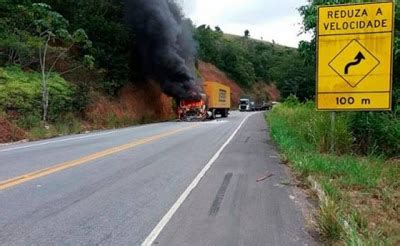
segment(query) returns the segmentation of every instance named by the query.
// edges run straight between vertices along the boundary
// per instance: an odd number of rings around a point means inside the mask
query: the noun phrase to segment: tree
[[[32,13],[25,8],[23,4],[27,1],[17,1],[13,2],[10,0],[0,0],[0,60],[1,64],[17,64],[24,66],[30,63],[35,51],[29,47],[37,41],[30,33],[32,22]]]
[[[250,31],[249,30],[245,30],[244,35],[245,38],[250,38]]]
[[[106,0],[32,0],[36,2],[44,2],[52,6],[53,9],[63,15],[69,22],[69,31],[72,32],[80,28],[84,29],[90,39],[93,43],[92,47],[88,50],[88,54],[92,55],[95,59],[97,68],[103,71],[104,77],[101,82],[100,86],[104,88],[106,92],[112,96],[117,95],[118,90],[124,85],[134,80],[141,80],[140,73],[140,60],[135,47],[135,35],[131,29],[125,24],[124,7],[123,1],[119,0],[112,1]]]
[[[42,120],[47,121],[49,97],[48,81],[58,61],[66,56],[72,47],[78,44],[83,44],[85,48],[89,48],[91,44],[84,30],[80,29],[76,30],[72,35],[67,31],[68,25],[68,21],[60,14],[52,10],[49,5],[39,3],[37,4],[32,4],[32,10],[34,17],[34,23],[35,29],[38,35],[38,49],[41,73],[42,75],[42,99],[43,115]],[[94,57],[85,54],[83,64],[63,72],[61,74],[69,73],[83,66],[93,67]],[[52,44],[56,44],[56,42],[60,42],[65,46],[58,47],[49,45]]]
[[[8,57],[7,62],[10,64],[17,64],[23,67],[30,66],[35,67],[36,63],[40,69],[42,76],[41,90],[42,94],[42,107],[43,113],[42,117],[43,121],[47,120],[49,101],[49,95],[48,82],[55,69],[56,64],[61,60],[71,59],[72,57],[69,53],[70,49],[79,45],[84,49],[90,48],[91,44],[84,30],[78,29],[71,34],[68,30],[69,22],[61,15],[57,12],[53,11],[49,5],[41,3],[31,3],[27,0],[23,1],[16,5],[7,0],[0,4],[1,10],[8,10],[1,19],[2,25],[0,32],[7,35],[1,35],[0,42],[0,47],[8,51]],[[85,66],[92,67],[95,59],[90,55],[85,55],[82,62],[72,68],[62,72],[64,74]]]
[[[221,57],[219,53],[220,48],[222,44],[223,33],[218,32],[214,32],[209,26],[203,25],[196,28],[194,36],[199,44],[198,49],[198,54],[199,58],[203,59],[204,61],[209,62],[216,64],[221,64]]]
[[[311,67],[303,63],[296,49],[286,47],[271,43],[257,41],[250,38],[246,39],[233,37],[228,37],[203,25],[197,28],[195,33],[195,37],[199,44],[199,58],[203,60],[214,64],[223,71],[230,75],[238,84],[247,89],[251,88],[256,82],[268,83],[275,82],[281,89],[288,92],[282,95],[289,95],[293,92],[298,92],[300,98],[311,98],[313,95],[313,90],[309,90],[309,93],[303,90],[309,89],[312,85],[314,80],[310,71]],[[295,90],[288,87],[296,87],[298,82],[300,90]]]

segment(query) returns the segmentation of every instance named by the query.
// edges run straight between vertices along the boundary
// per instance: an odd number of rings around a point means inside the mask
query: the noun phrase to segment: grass
[[[327,200],[323,202],[320,206],[320,212],[318,217],[317,218],[317,224],[322,234],[327,238],[331,240],[337,241],[341,239],[343,232],[343,228],[338,218],[340,217],[340,209],[338,205],[334,202],[334,200],[327,199]]]
[[[33,117],[40,117],[41,113],[41,101],[42,97],[41,90],[41,75],[36,72],[26,72],[15,66],[10,67],[0,67],[0,110],[8,112],[13,112],[16,116]],[[74,111],[74,103],[73,96],[76,91],[74,86],[66,81],[56,74],[52,74],[48,82],[49,96],[49,120],[57,120],[58,116],[64,113]]]
[[[115,129],[143,124],[153,123],[158,121],[150,117],[144,117],[138,120],[125,115],[121,117],[117,117],[117,115],[111,112],[105,116],[104,119],[98,119],[87,127],[83,127],[84,123],[80,118],[71,113],[67,113],[67,114],[59,118],[56,122],[44,124],[41,120],[34,117],[28,117],[23,121],[25,128],[28,132],[28,138],[31,140],[35,140],[46,139],[55,137],[81,133],[87,130]]]
[[[66,135],[82,133],[83,131],[82,122],[76,116],[71,113],[68,113],[55,122],[51,124],[44,124],[40,121],[36,121],[28,128],[28,136],[30,140],[37,140],[44,139],[61,136],[66,136]]]
[[[7,139],[1,137],[0,141],[18,141],[25,137],[31,140],[37,140],[80,133],[89,130],[115,129],[125,127],[156,122],[160,121],[157,110],[150,110],[146,113],[125,112],[119,109],[114,110],[110,105],[105,105],[105,110],[93,117],[87,114],[89,99],[95,99],[91,92],[89,95],[89,89],[82,88],[74,83],[70,83],[55,73],[51,75],[48,82],[49,94],[49,105],[48,118],[46,122],[42,122],[42,104],[41,81],[41,74],[33,71],[26,71],[17,66],[10,66],[6,67],[0,67],[0,117],[4,118],[13,125],[23,130],[24,136],[14,137],[15,133],[8,133]],[[113,103],[105,99],[105,103]],[[97,90],[98,96],[102,96]]]
[[[317,225],[323,237],[330,243],[353,245],[400,245],[400,166],[398,162],[388,160],[381,155],[377,156],[370,155],[366,156],[356,155],[354,137],[350,127],[351,123],[351,114],[338,114],[335,130],[331,132],[330,118],[328,113],[316,112],[312,103],[305,104],[283,104],[278,106],[270,113],[265,116],[269,124],[272,137],[282,152],[284,162],[289,163],[302,180],[306,181],[306,177],[313,176],[319,182],[327,199],[321,203],[317,219]],[[334,152],[329,151],[331,144],[335,145]]]

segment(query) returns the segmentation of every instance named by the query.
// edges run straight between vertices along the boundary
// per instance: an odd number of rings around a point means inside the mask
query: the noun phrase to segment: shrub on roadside
[[[400,156],[400,118],[394,114],[388,113],[376,113],[369,112],[365,113],[353,113],[349,122],[349,128],[353,135],[355,140],[354,142],[355,148],[359,153],[368,155],[373,154],[377,155]]]
[[[311,101],[304,104],[299,104],[292,100],[291,100],[287,103],[285,103],[274,109],[272,113],[278,118],[284,119],[284,121],[288,124],[291,131],[301,139],[313,146],[321,152],[329,152],[332,142],[335,146],[336,152],[341,154],[351,152],[351,147],[352,137],[348,129],[348,117],[345,115],[339,115],[336,120],[334,131],[332,134],[331,125],[331,119],[329,113],[323,112],[316,112],[315,106]]]
[[[331,240],[336,241],[340,239],[341,239],[341,235],[343,234],[343,228],[340,222],[340,209],[334,201],[328,198],[320,205],[320,212],[317,218],[317,223],[320,230],[324,237]]]
[[[398,119],[395,114],[381,113],[368,113],[368,119],[361,119],[366,113],[338,113],[336,121],[336,126],[333,133],[324,135],[322,131],[330,131],[330,120],[329,113],[317,112],[313,103],[303,103],[289,104],[285,103],[274,108],[271,113],[266,114],[272,137],[278,145],[286,160],[294,169],[302,180],[312,175],[319,184],[324,194],[316,220],[319,230],[329,245],[398,245],[400,241],[399,232],[398,200],[399,196],[399,165],[390,165],[397,162],[393,159],[387,161],[380,155],[372,155],[384,153],[388,157],[392,154],[399,155],[399,147],[396,137],[387,136],[387,132],[395,132],[394,128],[398,127]],[[359,134],[363,137],[368,136],[374,140],[375,148],[367,150],[368,156],[354,155],[361,152],[354,128],[361,128]],[[330,141],[334,141],[336,148],[336,153],[322,151]],[[347,142],[344,147],[340,147],[344,138]],[[357,124],[355,120],[362,121]]]
[[[59,135],[63,135],[76,134],[81,132],[82,130],[82,125],[80,121],[78,119],[73,113],[67,113],[67,114],[61,117],[54,125],[55,130],[58,134]]]
[[[12,67],[0,68],[0,110],[7,112],[14,112],[17,116],[17,120],[20,120],[21,126],[30,128],[34,127],[37,122],[36,118],[41,115],[42,110],[41,103],[41,74],[34,72],[25,72],[16,66]],[[67,82],[56,74],[53,74],[49,81],[49,121],[56,121],[62,113],[75,112],[74,102],[74,98],[76,90],[74,86]]]
[[[18,126],[24,129],[29,130],[35,127],[39,127],[41,124],[41,119],[40,115],[36,114],[27,114],[25,115],[21,115],[18,120],[17,123]]]
[[[273,110],[272,114],[277,118],[282,118],[286,123],[295,135],[309,144],[322,153],[326,153],[330,151],[332,143],[337,154],[349,154],[356,153],[366,155],[383,155],[387,157],[400,156],[400,118],[396,114],[386,113],[337,113],[333,132],[332,130],[331,117],[329,112],[319,112],[315,110],[315,106],[313,102],[308,102],[301,104],[293,98],[289,98],[286,102]]]

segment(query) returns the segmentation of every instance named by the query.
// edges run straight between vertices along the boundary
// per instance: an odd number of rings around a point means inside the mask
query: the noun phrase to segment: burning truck
[[[125,12],[125,17],[126,21],[136,35],[134,44],[137,52],[133,55],[140,57],[140,66],[143,78],[150,79],[159,82],[162,90],[165,94],[176,100],[178,118],[182,120],[196,120],[215,119],[216,115],[219,114],[227,118],[231,107],[231,92],[230,88],[219,83],[210,81],[206,82],[200,87],[196,80],[197,76],[195,69],[197,46],[193,38],[193,23],[188,19],[184,18],[181,8],[174,0],[124,0]]]
[[[228,117],[231,106],[231,91],[230,87],[224,85],[217,82],[210,81],[206,81],[203,86],[204,88],[204,93],[201,94],[201,98],[195,99],[190,98],[186,99],[182,99],[178,100],[178,107],[177,111],[178,117],[181,120],[189,121],[198,120],[215,119],[217,114],[219,114],[224,118]]]

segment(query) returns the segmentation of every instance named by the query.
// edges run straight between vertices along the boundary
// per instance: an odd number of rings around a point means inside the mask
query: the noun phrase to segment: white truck
[[[243,112],[246,111],[253,111],[252,101],[250,99],[246,98],[241,98],[243,99],[240,99],[239,111]]]

